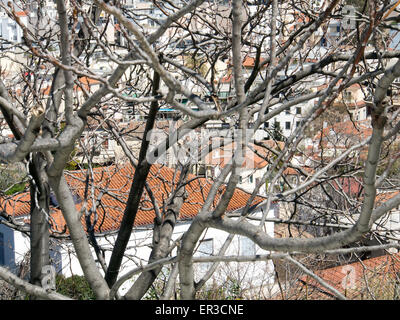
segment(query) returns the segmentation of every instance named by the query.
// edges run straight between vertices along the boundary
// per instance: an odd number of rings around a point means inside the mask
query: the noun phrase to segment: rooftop
[[[357,300],[368,299],[395,299],[396,291],[396,284],[398,287],[399,279],[398,275],[400,271],[400,254],[389,254],[341,266],[315,271],[314,273],[348,298]],[[334,298],[333,293],[309,276],[305,276],[300,278],[295,289],[297,292],[297,298],[314,300],[329,299]]]
[[[93,169],[93,184],[89,178],[88,187],[89,192],[86,205],[84,199],[87,174],[87,170],[65,171],[65,178],[75,198],[76,210],[85,212],[85,207],[89,212],[93,205],[92,199],[95,199],[96,213],[95,232],[100,233],[117,230],[120,225],[135,169],[129,163],[121,166],[116,165],[96,168]],[[178,220],[185,220],[192,219],[202,208],[212,185],[212,181],[205,178],[198,178],[189,174],[188,179],[189,183],[185,186],[188,196],[180,211]],[[147,181],[159,206],[162,208],[179,179],[179,171],[158,165],[153,165],[149,174]],[[28,191],[5,199],[0,199],[0,209],[14,217],[25,217],[29,223],[30,201],[30,195]],[[152,202],[146,192],[144,192],[135,221],[135,226],[151,225],[156,217]],[[59,232],[63,231],[66,226],[56,199],[52,197],[51,213],[52,221],[52,229]],[[251,196],[244,191],[236,189],[226,211],[230,212],[244,207]],[[225,186],[221,186],[214,201],[214,207],[224,192]],[[265,199],[257,196],[252,205],[260,202]],[[92,184],[94,188],[94,195],[90,192]],[[82,222],[86,226],[83,213]],[[92,223],[94,222],[92,214]]]

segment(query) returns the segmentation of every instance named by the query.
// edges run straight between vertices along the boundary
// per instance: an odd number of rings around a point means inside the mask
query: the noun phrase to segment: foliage
[[[275,140],[276,141],[284,141],[284,136],[283,136],[281,127],[275,122],[272,126],[271,139]]]
[[[56,275],[56,291],[61,294],[68,296],[74,299],[81,300],[95,300],[95,295],[88,283],[85,277],[76,275],[66,278],[61,275]]]
[[[11,195],[24,191],[26,187],[26,184],[24,183],[19,183],[11,186],[5,193],[7,195]]]
[[[217,285],[214,283],[209,286],[205,287],[197,293],[197,298],[203,300],[238,300],[243,299],[243,290],[240,285],[240,284],[237,280],[229,278],[223,285]]]
[[[10,165],[10,166],[0,169],[0,190],[4,190],[6,195],[11,195],[23,191],[26,187],[26,183],[22,181],[27,175],[21,170],[18,167]]]

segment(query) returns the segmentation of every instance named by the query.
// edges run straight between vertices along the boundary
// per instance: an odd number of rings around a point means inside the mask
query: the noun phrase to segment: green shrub
[[[81,300],[95,300],[95,295],[88,283],[86,279],[82,276],[74,275],[70,277],[66,278],[61,275],[56,275],[56,291],[61,294],[68,296],[74,299]]]
[[[12,195],[19,192],[23,191],[27,187],[26,178],[26,174],[20,166],[14,165],[10,165],[6,167],[0,164],[0,190],[4,192],[7,195]]]
[[[17,183],[19,184],[15,184],[4,193],[7,195],[11,195],[24,191],[27,186],[26,183]]]

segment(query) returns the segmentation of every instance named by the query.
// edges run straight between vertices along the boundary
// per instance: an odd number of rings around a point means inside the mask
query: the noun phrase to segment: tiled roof
[[[336,180],[332,181],[332,184],[334,188],[347,194],[351,196],[360,196],[363,192],[363,182],[353,177],[341,177]]]
[[[256,59],[254,57],[246,56],[243,62],[243,67],[248,68],[253,68],[255,65]],[[261,63],[265,60],[264,58],[260,58],[260,63]]]
[[[364,194],[364,187],[362,179],[357,179],[353,177],[341,177],[332,181],[332,186],[339,191],[341,191],[350,196],[354,198],[362,201]],[[375,206],[378,206],[385,202],[389,200],[400,193],[400,190],[393,190],[391,191],[379,191],[375,198]]]
[[[246,146],[244,153],[244,160],[242,166],[243,169],[260,169],[264,168],[269,164],[274,162],[277,153],[284,149],[284,142],[272,140],[262,140],[261,145],[250,143]],[[206,164],[218,165],[222,168],[230,161],[232,161],[232,157],[237,147],[237,143],[233,142],[215,149],[210,152],[205,158]],[[299,175],[299,170],[287,166],[283,173],[285,175]],[[301,169],[311,174],[313,170],[304,166]]]
[[[233,75],[231,74],[229,74],[225,76],[220,79],[220,82],[223,83],[228,83],[232,81],[233,77]]]
[[[135,169],[130,165],[93,168],[93,184],[95,188],[94,197],[91,194],[91,182],[89,184],[86,209],[91,210],[93,202],[91,198],[95,199],[97,219],[95,227],[95,232],[105,232],[119,229]],[[179,219],[184,220],[193,218],[203,206],[212,185],[212,181],[205,178],[197,178],[190,174],[188,178],[189,183],[185,186],[188,196],[181,209]],[[147,181],[160,207],[165,204],[172,189],[179,179],[179,172],[169,168],[157,165],[153,165]],[[29,201],[31,196],[26,192],[6,200],[0,198],[0,208],[10,215],[16,217],[28,215],[30,208]],[[85,193],[86,171],[65,171],[65,178],[76,199],[76,210],[81,210]],[[144,191],[139,209],[135,221],[135,226],[142,226],[152,224],[155,217],[152,203],[146,191]],[[244,207],[251,195],[237,188],[226,210],[230,212]],[[66,227],[60,210],[52,206],[51,215],[58,223],[53,223],[53,229],[61,231]],[[222,186],[218,192],[213,204],[216,205],[226,186]],[[257,197],[252,204],[256,204],[262,201],[263,197]],[[81,222],[85,225],[84,214]]]
[[[372,132],[372,128],[370,126],[370,121],[346,121],[344,122],[338,122],[331,126],[328,126],[322,130],[318,132],[318,134],[314,137],[314,141],[317,141],[321,139],[321,136],[324,139],[329,139],[332,135],[333,132],[335,140],[344,140],[345,138],[349,138],[354,137],[360,140],[366,139],[367,137],[371,136]]]
[[[369,138],[372,134],[372,129],[370,125],[370,121],[346,121],[333,124],[335,125],[328,126],[319,131],[313,138],[313,144],[307,147],[307,155],[315,160],[320,160],[321,157],[326,158],[335,157],[347,150],[352,146],[361,142]],[[353,155],[348,155],[354,158],[355,153],[361,160],[365,161],[367,157],[368,145],[365,145],[357,151],[354,151]]]
[[[389,200],[395,196],[397,196],[400,192],[399,190],[396,190],[392,191],[388,191],[377,194],[376,199],[376,205],[382,204],[383,203]]]
[[[19,12],[15,12],[15,15],[19,17],[24,17],[28,16],[27,12],[23,11],[17,11]]]
[[[364,260],[362,261],[317,271],[313,272],[327,283],[348,298],[356,300],[363,299],[395,299],[396,291],[399,281],[398,275],[400,271],[400,254],[397,253]],[[299,279],[291,295],[292,299],[299,299],[322,300],[335,298],[332,292],[309,276],[304,276]]]

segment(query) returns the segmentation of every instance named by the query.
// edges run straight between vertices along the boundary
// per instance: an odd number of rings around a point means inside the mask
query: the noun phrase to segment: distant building
[[[16,21],[12,19],[4,12],[0,11],[0,36],[2,39],[0,43],[1,48],[7,48],[12,46],[13,44],[22,42],[23,36],[23,32],[21,28]],[[28,15],[25,11],[20,11],[16,13],[22,23],[27,24],[28,20]]]

